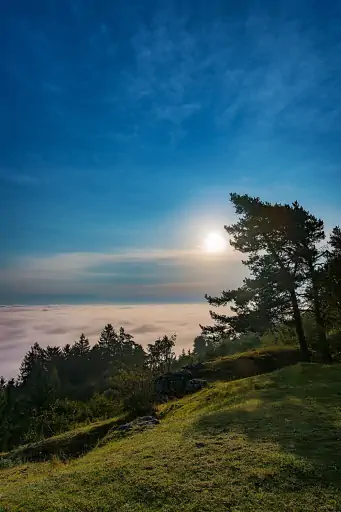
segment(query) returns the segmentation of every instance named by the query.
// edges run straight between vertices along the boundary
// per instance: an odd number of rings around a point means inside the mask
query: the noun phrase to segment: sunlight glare
[[[206,237],[204,241],[204,250],[207,252],[211,253],[215,253],[224,252],[225,251],[227,247],[227,243],[224,237],[221,235],[217,233],[209,233]]]

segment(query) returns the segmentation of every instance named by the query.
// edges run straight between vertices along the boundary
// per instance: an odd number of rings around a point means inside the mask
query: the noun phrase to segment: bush
[[[261,340],[259,336],[254,333],[250,332],[242,335],[237,338],[233,338],[223,337],[216,341],[209,341],[205,353],[200,356],[202,357],[197,357],[197,359],[204,360],[208,360],[220,357],[237,354],[238,353],[257,348],[261,346]]]
[[[73,430],[63,434],[46,439],[20,447],[6,454],[3,454],[0,460],[0,468],[9,465],[18,463],[18,461],[37,461],[50,460],[57,456],[62,459],[80,456],[98,444],[99,441],[103,440],[110,430],[124,423],[127,418],[121,417],[112,419],[96,423],[92,425]]]
[[[341,354],[341,330],[334,330],[329,333],[328,338],[330,345],[331,352],[337,356],[339,358]]]
[[[26,443],[36,442],[44,438],[47,438],[64,431],[78,424],[83,423],[88,419],[88,411],[86,406],[84,403],[66,399],[62,400],[57,399],[49,408],[44,410],[37,414],[33,413],[30,418],[30,422],[21,442]]]
[[[89,413],[89,417],[92,419],[105,419],[113,416],[120,412],[120,403],[117,397],[112,397],[106,393],[96,394],[88,401],[87,405]]]
[[[152,414],[154,414],[155,410],[154,399],[151,394],[145,392],[140,390],[126,397],[123,402],[123,408],[130,416],[135,417]]]
[[[154,410],[155,395],[154,390],[152,374],[149,371],[140,369],[133,371],[122,370],[111,382],[112,388],[117,391],[122,400],[123,410],[133,417],[147,414],[151,414]]]
[[[217,352],[217,356],[232,355],[242,352],[260,347],[261,343],[260,337],[254,333],[250,333],[244,334],[237,338],[231,340],[227,340],[223,342],[220,346],[218,346]]]
[[[120,404],[106,397],[102,394],[96,394],[86,403],[65,399],[62,400],[58,399],[48,409],[44,410],[38,415],[32,414],[30,420],[30,424],[21,441],[23,443],[30,443],[62,433],[72,428],[95,420],[106,419],[120,413]]]
[[[260,340],[261,342],[261,346],[268,347],[272,345],[275,345],[279,347],[298,347],[298,342],[296,332],[294,328],[290,326],[286,325],[279,325],[276,329],[270,330],[263,334]]]

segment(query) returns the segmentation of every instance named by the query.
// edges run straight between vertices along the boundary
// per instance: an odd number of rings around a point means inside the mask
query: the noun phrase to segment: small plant
[[[6,469],[11,468],[21,463],[22,461],[18,459],[6,458],[0,458],[0,469]],[[0,512],[2,510],[0,506]]]

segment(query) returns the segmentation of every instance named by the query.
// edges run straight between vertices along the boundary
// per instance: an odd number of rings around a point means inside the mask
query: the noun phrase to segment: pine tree
[[[151,371],[155,373],[160,373],[169,372],[171,368],[172,364],[175,360],[175,354],[173,351],[175,344],[176,338],[175,334],[171,336],[164,336],[158,339],[152,344],[148,344],[147,355],[147,364]]]
[[[204,357],[205,354],[207,349],[207,342],[204,336],[200,335],[194,339],[193,347],[193,351],[194,355],[198,357],[199,359]]]
[[[329,240],[326,263],[321,272],[321,286],[323,290],[326,310],[327,323],[332,326],[341,325],[341,229],[337,226],[333,228],[333,229]]]
[[[218,306],[232,304],[231,308],[235,315],[219,315],[213,312],[210,314],[216,323],[213,327],[204,327],[204,333],[233,335],[250,330],[256,332],[262,332],[284,320],[293,318],[303,358],[309,359],[309,352],[302,324],[301,309],[307,297],[301,298],[301,293],[309,281],[313,287],[315,275],[314,271],[318,255],[317,244],[324,238],[323,223],[307,212],[296,203],[290,205],[271,204],[246,195],[234,194],[230,195],[239,221],[224,228],[230,236],[230,244],[237,250],[249,256],[243,263],[249,268],[250,277],[245,279],[240,288],[223,292],[220,297],[205,296],[211,305]],[[314,305],[317,317],[319,304],[316,299]]]
[[[328,290],[329,290],[333,305],[338,312],[338,316],[341,317],[341,230],[339,226],[335,226],[330,237],[330,244],[331,250],[328,255],[327,270]]]
[[[19,382],[24,383],[26,382],[36,367],[37,366],[42,366],[45,362],[45,352],[43,348],[36,342],[31,348],[25,355],[20,367],[19,374]]]
[[[77,357],[82,357],[86,356],[90,353],[91,349],[89,341],[89,339],[82,333],[78,341],[76,341],[70,349],[70,354]]]
[[[112,343],[117,341],[118,337],[116,332],[112,325],[113,324],[106,324],[100,335],[99,344],[100,345],[104,347],[110,346]]]
[[[325,238],[324,225],[323,221],[306,210],[296,201],[291,205],[280,206],[284,214],[282,214],[274,229],[278,229],[278,224],[283,232],[283,240],[287,254],[292,260],[297,268],[300,268],[302,274],[303,295],[308,304],[311,304],[315,320],[318,339],[318,348],[326,362],[331,360],[330,352],[326,334],[326,327],[322,286],[321,277],[321,272],[325,266],[326,254],[325,248],[320,244]]]

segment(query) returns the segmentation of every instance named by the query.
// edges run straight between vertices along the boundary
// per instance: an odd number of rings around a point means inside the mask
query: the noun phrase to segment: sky
[[[222,254],[204,254],[202,248],[205,237],[210,231],[224,234],[223,225],[234,221],[229,199],[229,192],[249,193],[271,201],[298,201],[325,220],[327,231],[340,222],[341,158],[341,2],[304,0],[297,1],[153,0],[35,0],[14,0],[1,5],[0,28],[0,58],[5,74],[0,83],[0,305],[86,304],[204,304],[204,293],[212,294],[238,285],[244,275],[239,256],[230,249]]]

